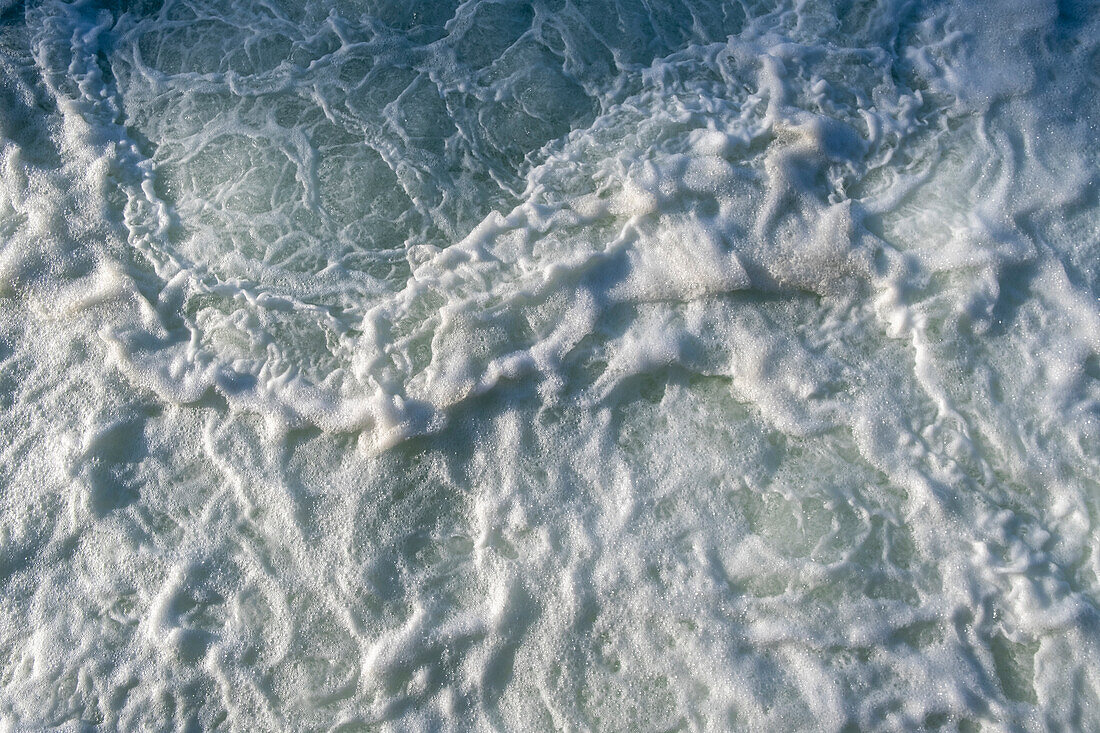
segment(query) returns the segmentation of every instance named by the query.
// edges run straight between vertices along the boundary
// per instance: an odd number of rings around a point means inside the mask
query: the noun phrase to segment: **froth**
[[[1096,16],[1087,6],[914,4],[498,3],[347,4],[41,3],[0,6],[0,660],[0,725],[170,729],[749,729],[1088,728],[1096,723],[1100,373],[1094,145]]]

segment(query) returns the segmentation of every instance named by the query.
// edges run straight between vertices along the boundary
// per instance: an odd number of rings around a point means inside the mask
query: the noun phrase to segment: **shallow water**
[[[0,0],[0,730],[726,730],[1044,730],[1100,727],[1100,8],[1093,3],[626,0],[266,2]]]

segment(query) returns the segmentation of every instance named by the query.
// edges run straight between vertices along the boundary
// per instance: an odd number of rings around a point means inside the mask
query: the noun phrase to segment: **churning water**
[[[1097,729],[1100,717],[1100,12],[1095,2],[858,0],[132,0],[0,0],[0,730],[210,730],[986,730]]]

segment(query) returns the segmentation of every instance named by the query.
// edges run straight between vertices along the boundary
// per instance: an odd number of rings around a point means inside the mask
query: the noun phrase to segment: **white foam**
[[[1097,721],[1098,363],[1096,152],[1083,143],[1096,119],[1096,21],[1090,9],[1038,4],[864,6],[801,1],[763,9],[702,3],[363,6],[224,6],[179,0],[112,10],[43,0],[0,12],[0,660],[0,727],[283,729],[516,729],[1089,728]]]

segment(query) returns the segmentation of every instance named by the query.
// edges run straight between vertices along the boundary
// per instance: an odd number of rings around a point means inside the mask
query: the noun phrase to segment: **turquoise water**
[[[1094,3],[626,0],[268,2],[0,0],[0,730],[1088,730],[1100,726],[1100,10]]]

